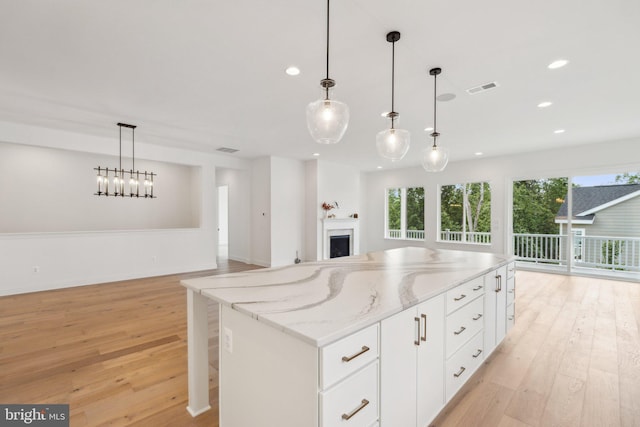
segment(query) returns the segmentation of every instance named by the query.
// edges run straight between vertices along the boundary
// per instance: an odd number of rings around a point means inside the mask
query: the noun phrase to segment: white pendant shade
[[[405,156],[409,149],[410,143],[410,134],[407,130],[399,129],[387,129],[378,133],[376,137],[376,144],[379,155],[390,160],[395,161],[402,159]]]
[[[424,148],[423,153],[422,165],[426,172],[439,172],[445,169],[447,165],[449,158],[449,154],[448,149],[441,146],[437,146],[433,145],[435,146]]]
[[[349,120],[349,107],[344,103],[336,100],[328,99],[320,99],[308,104],[306,110],[307,126],[312,137],[316,142],[324,144],[334,144],[339,142],[345,133]]]

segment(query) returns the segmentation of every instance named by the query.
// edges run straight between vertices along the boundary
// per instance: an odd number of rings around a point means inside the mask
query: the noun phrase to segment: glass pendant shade
[[[390,128],[379,132],[376,137],[376,144],[379,155],[390,160],[395,161],[402,159],[405,156],[409,149],[410,143],[410,134],[407,130]]]
[[[448,163],[449,158],[449,154],[448,149],[441,146],[433,145],[432,147],[428,147],[423,150],[422,167],[428,172],[439,172],[445,169]]]
[[[324,144],[334,144],[339,142],[345,133],[349,120],[349,107],[344,103],[336,100],[328,99],[320,99],[313,102],[309,103],[306,109],[307,125],[309,131],[312,137],[316,142]]]

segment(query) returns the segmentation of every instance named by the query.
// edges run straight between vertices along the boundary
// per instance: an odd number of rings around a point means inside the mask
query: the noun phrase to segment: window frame
[[[442,184],[438,185],[437,210],[437,215],[436,219],[437,223],[437,227],[436,242],[441,243],[452,243],[466,245],[470,245],[491,246],[493,237],[492,225],[492,208],[491,197],[489,200],[490,203],[489,208],[490,220],[489,218],[490,231],[486,232],[474,232],[475,234],[482,233],[488,233],[488,242],[467,241],[469,234],[467,220],[466,209],[468,198],[466,190],[466,186],[472,184],[486,184],[488,188],[490,197],[492,194],[492,188],[491,181],[487,180],[485,181],[466,182],[451,184]],[[446,230],[442,230],[442,191],[443,187],[462,187],[462,231],[453,233],[461,233],[461,240],[447,240],[442,238],[442,234]]]
[[[426,188],[423,186],[409,186],[401,187],[388,187],[384,189],[385,193],[384,198],[385,202],[384,209],[384,239],[395,240],[425,241],[425,230],[407,230],[407,189],[421,188],[423,191],[423,228],[426,228],[426,222],[424,217]],[[389,190],[400,189],[400,230],[389,230]],[[413,231],[422,232],[422,237],[420,238],[407,237],[407,231]],[[392,231],[399,231],[399,236],[397,237],[392,236]]]

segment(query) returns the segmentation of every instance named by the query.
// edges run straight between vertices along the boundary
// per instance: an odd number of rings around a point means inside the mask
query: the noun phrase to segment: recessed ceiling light
[[[433,127],[427,127],[423,130],[426,132],[430,132],[433,131]]]
[[[567,65],[569,61],[564,59],[558,59],[549,64],[548,67],[550,69],[556,69],[561,68]]]
[[[381,115],[381,117],[386,117],[384,118],[388,117],[389,112],[382,112]]]
[[[381,166],[377,166],[377,169],[381,169],[384,167]]]
[[[475,152],[474,154],[477,156],[482,156],[483,154],[483,152]]]
[[[555,132],[553,133],[557,134],[561,134],[565,132],[565,129],[558,129],[553,131]]]
[[[320,156],[320,153],[316,153],[318,152],[314,153],[313,152],[313,156],[317,157]]]
[[[545,108],[551,106],[552,104],[553,103],[549,101],[545,101],[538,104],[537,107],[541,108]]]
[[[300,70],[299,68],[294,66],[290,66],[285,70],[286,74],[290,75],[291,76],[296,76],[300,74]]]

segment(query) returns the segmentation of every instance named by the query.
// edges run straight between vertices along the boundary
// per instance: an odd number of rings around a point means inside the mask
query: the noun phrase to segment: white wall
[[[339,208],[329,211],[338,218],[346,218],[356,213],[362,218],[361,205],[361,179],[362,173],[352,166],[325,162],[320,160],[306,161],[305,168],[306,189],[305,234],[307,238],[306,246],[307,251],[305,260],[321,260],[323,256],[322,251],[323,246],[322,225],[321,220],[325,214],[321,207],[322,203],[326,202],[331,204],[338,203]]]
[[[217,185],[224,185],[228,186],[228,225],[229,251],[228,255],[229,259],[248,263],[250,260],[250,232],[249,227],[251,199],[251,190],[250,179],[251,171],[247,169],[216,168],[216,181]]]
[[[157,229],[198,227],[200,220],[200,176],[199,167],[152,161],[138,161],[136,167],[153,172],[158,175],[154,178],[156,190],[154,199],[94,196],[97,188],[95,167],[118,167],[118,157],[64,150],[15,144],[0,143],[0,206],[0,233],[51,232]],[[131,164],[125,161],[124,167]]]
[[[304,233],[305,191],[305,165],[301,161],[276,157],[271,157],[271,260],[271,266],[280,266],[293,264],[297,253],[300,259],[305,259]]]
[[[430,247],[449,248],[500,253],[510,251],[510,245],[512,181],[520,179],[533,179],[574,175],[590,175],[640,170],[640,140],[634,139],[520,154],[450,163],[442,173],[427,173],[420,167],[367,173],[363,193],[366,198],[364,210],[366,216],[361,224],[367,235],[366,245],[362,251],[381,250],[400,246],[421,244],[421,242],[404,241],[384,239],[384,201],[386,188],[404,186],[425,186],[425,245]],[[437,234],[439,186],[467,182],[479,182],[490,181],[492,194],[492,246],[452,243],[440,243],[436,241]]]
[[[217,165],[239,168],[248,168],[248,163],[230,157],[156,146],[136,141],[136,152],[142,160],[173,163],[197,167],[199,186],[197,201],[198,215],[201,219],[199,227],[193,228],[115,231],[50,232],[0,233],[0,295],[74,286],[133,278],[215,268],[216,246],[217,242],[216,229],[215,169]],[[0,142],[45,147],[52,147],[92,154],[112,155],[117,144],[117,138],[107,138],[4,122],[0,122]],[[0,180],[14,179],[3,175],[0,169]],[[139,203],[145,200],[119,200]],[[34,196],[26,192],[24,198]]]
[[[250,219],[250,263],[269,267],[271,263],[271,170],[270,157],[264,157],[253,160],[251,164],[251,196]]]

